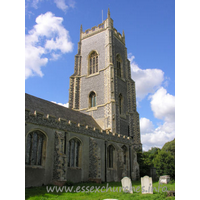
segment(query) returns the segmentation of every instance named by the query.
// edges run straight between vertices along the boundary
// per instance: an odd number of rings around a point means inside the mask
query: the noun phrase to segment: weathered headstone
[[[127,177],[124,177],[121,181],[123,191],[129,193],[133,193],[131,179]]]
[[[175,191],[167,191],[167,195],[168,197],[171,196],[175,196]]]
[[[170,180],[170,176],[168,175],[163,175],[165,176],[160,176],[159,180],[159,184],[160,183],[168,184]]]
[[[142,194],[153,194],[153,191],[152,178],[148,176],[145,176],[141,178],[141,184]]]

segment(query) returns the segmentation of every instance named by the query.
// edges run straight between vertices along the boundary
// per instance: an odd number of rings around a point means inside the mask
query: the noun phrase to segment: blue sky
[[[25,73],[25,92],[44,99],[66,105],[68,101],[69,76],[73,74],[74,66],[74,57],[77,53],[77,44],[79,40],[79,34],[81,23],[84,31],[102,22],[102,9],[103,11],[103,20],[106,20],[108,7],[110,7],[111,17],[114,21],[114,26],[121,34],[124,29],[128,56],[131,62],[131,74],[136,83],[137,109],[140,115],[141,138],[143,145],[143,149],[147,150],[152,147],[156,146],[161,148],[167,141],[174,139],[175,135],[175,4],[174,0],[136,0],[124,1],[114,0],[100,1],[92,0],[85,1],[65,0],[26,0],[25,23],[26,56]]]

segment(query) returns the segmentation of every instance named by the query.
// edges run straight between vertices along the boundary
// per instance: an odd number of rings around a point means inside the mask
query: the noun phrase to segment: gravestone
[[[133,193],[131,179],[127,177],[124,177],[121,181],[123,191],[129,193]]]
[[[159,184],[160,183],[168,184],[170,180],[170,176],[168,175],[163,175],[165,176],[160,176],[159,180]]]
[[[153,191],[152,178],[148,176],[145,176],[141,178],[141,184],[142,194],[153,194]]]
[[[167,191],[167,195],[168,197],[171,196],[175,196],[175,191]]]

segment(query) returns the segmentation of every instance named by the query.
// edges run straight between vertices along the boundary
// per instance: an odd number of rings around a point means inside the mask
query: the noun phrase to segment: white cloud
[[[27,44],[26,46],[25,57],[25,64],[26,62],[25,69],[25,78],[27,78],[36,74],[40,76],[41,78],[43,75],[43,74],[40,68],[42,67],[40,66],[45,66],[47,64],[48,60],[47,58],[41,58],[45,51],[45,49],[41,47],[36,47]]]
[[[69,8],[68,7],[65,3],[65,0],[54,0],[54,4],[55,2],[57,7],[65,12],[67,12],[65,11]]]
[[[162,148],[165,143],[174,139],[175,137],[175,123],[173,122],[164,122],[164,124],[157,127],[158,128],[152,129],[153,128],[150,126],[146,126],[146,122],[151,125],[152,123],[149,119],[143,118],[140,119],[141,135],[141,141],[143,145],[143,149],[144,151],[148,151],[151,147],[155,147]],[[150,128],[151,127],[151,129],[148,128]]]
[[[65,107],[69,108],[69,103],[68,102],[64,104],[63,103],[59,103],[52,101],[51,102],[59,105]]]
[[[55,61],[59,59],[61,55],[60,54],[52,53],[51,55],[51,59],[49,59]]]
[[[66,14],[66,12],[70,6],[71,7],[73,8],[75,4],[75,1],[73,0],[66,0],[68,1],[62,0],[54,0],[54,2],[58,8],[65,12]]]
[[[130,61],[131,67],[131,76],[134,81],[135,81],[136,87],[136,94],[137,100],[141,101],[144,98],[149,94],[155,92],[155,90],[159,88],[164,80],[164,73],[162,70],[158,69],[140,69],[136,63],[134,61],[135,57],[131,54],[128,55]]]
[[[54,0],[55,5],[56,3],[57,8],[61,9],[62,11],[66,13],[66,12],[70,7],[73,8],[75,7],[75,0]],[[32,8],[38,9],[38,5],[40,1],[41,2],[44,0],[27,0],[25,1],[26,7],[26,9],[29,7],[34,7]],[[27,10],[25,10],[27,11],[29,10]],[[27,13],[29,12],[25,12]]]
[[[141,118],[140,121],[140,130],[141,134],[151,133],[152,132],[154,128],[153,124],[149,119],[145,118]]]
[[[33,0],[32,3],[32,8],[33,6],[36,10],[38,7],[38,5],[39,1],[42,1],[40,0]]]
[[[163,84],[167,86],[168,82],[168,78],[166,78],[164,83],[164,72],[159,69],[141,69],[134,61],[135,57],[130,54],[128,56],[130,61],[131,67],[131,78],[135,81],[136,87],[137,105],[139,100],[140,101],[150,94],[149,98],[150,102],[151,110],[153,111],[154,117],[163,120],[163,124],[158,126],[155,128],[153,124],[149,119],[145,118],[140,118],[140,123],[141,141],[143,145],[143,150],[146,151],[153,147],[157,147],[161,148],[165,143],[174,139],[175,137],[175,97],[166,92],[168,91],[160,86]]]
[[[41,77],[43,76],[41,69],[41,67],[46,65],[49,60],[57,60],[62,54],[70,52],[73,50],[73,44],[70,40],[69,32],[64,28],[62,24],[63,18],[54,16],[54,13],[49,12],[39,15],[36,19],[36,25],[28,33],[25,37],[25,49],[26,47],[25,56],[25,77],[26,79],[31,76],[37,75]]]
[[[150,97],[151,101],[150,103],[153,113],[156,118],[164,120],[163,124],[154,129],[152,125],[152,123],[149,119],[143,118],[140,119],[141,139],[143,146],[143,150],[148,150],[152,147],[157,147],[162,148],[162,147],[165,143],[174,139],[175,137],[175,96],[171,95],[162,87],[161,87]]]
[[[168,92],[167,94],[167,90],[162,87],[161,87],[150,97],[151,99],[151,103],[150,101],[151,108],[156,118],[165,120],[167,122],[174,122],[175,118],[175,96],[171,95]]]
[[[25,3],[26,11],[29,11],[27,9],[30,7],[32,7],[36,9],[38,9],[38,6],[39,2],[44,1],[42,0],[25,0]]]

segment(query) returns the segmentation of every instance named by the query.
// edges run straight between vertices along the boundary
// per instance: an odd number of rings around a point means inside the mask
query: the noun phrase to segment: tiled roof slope
[[[99,125],[97,123],[92,116],[82,113],[78,111],[73,110],[59,105],[48,101],[43,99],[38,98],[34,96],[27,94],[25,94],[25,108],[30,110],[32,112],[36,111],[44,113],[45,115],[49,114],[55,116],[58,120],[58,118],[62,118],[67,120],[71,120],[72,122],[79,123],[85,125],[89,125],[87,126],[94,127],[100,129],[101,129]]]

